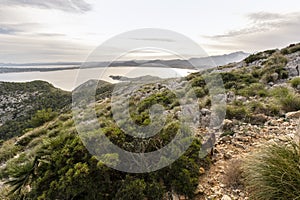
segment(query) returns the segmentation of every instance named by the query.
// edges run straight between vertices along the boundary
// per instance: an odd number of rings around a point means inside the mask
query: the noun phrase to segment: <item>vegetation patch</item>
[[[296,89],[299,89],[300,83],[300,77],[295,77],[297,78],[293,78],[293,79],[288,82],[290,82],[292,87]]]
[[[288,145],[279,144],[275,144],[267,146],[261,149],[261,151],[254,154],[248,158],[243,168],[245,176],[245,183],[251,199],[269,200],[272,199],[284,200],[289,199],[300,199],[300,153],[299,144],[291,140]]]

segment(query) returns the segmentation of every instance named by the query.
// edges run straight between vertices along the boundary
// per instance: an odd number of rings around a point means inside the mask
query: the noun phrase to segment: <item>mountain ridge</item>
[[[155,60],[138,60],[120,61],[116,61],[112,63],[106,62],[88,62],[84,63],[78,62],[67,62],[45,63],[25,63],[21,64],[7,63],[0,63],[0,73],[30,72],[39,71],[43,72],[52,71],[69,70],[76,69],[80,69],[80,67],[87,68],[108,67],[106,66],[115,67],[138,67],[136,66],[144,67],[165,67],[180,68],[189,69],[200,68],[207,67],[205,68],[215,67],[219,65],[224,65],[233,62],[239,62],[250,54],[240,51],[232,53],[221,55],[213,56],[198,58],[191,58],[187,60],[181,60],[177,59],[173,60],[163,60],[159,59]],[[56,66],[58,65],[71,66],[69,67],[42,68],[42,66]],[[26,66],[30,66],[29,68],[25,68]],[[19,66],[21,68],[15,68]]]

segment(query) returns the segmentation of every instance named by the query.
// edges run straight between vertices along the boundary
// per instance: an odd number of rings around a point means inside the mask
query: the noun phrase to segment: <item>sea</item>
[[[127,67],[122,66],[118,67],[107,67],[89,68],[73,69],[67,70],[63,68],[71,67],[73,66],[61,66],[63,65],[56,66],[50,65],[52,66],[22,66],[17,68],[60,68],[63,70],[48,71],[44,72],[36,71],[29,72],[7,73],[0,73],[0,81],[9,82],[28,82],[36,80],[41,80],[46,81],[50,83],[56,87],[67,91],[71,91],[77,87],[81,84],[91,79],[103,80],[112,83],[117,83],[119,80],[114,80],[109,76],[124,76],[130,78],[134,78],[148,75],[155,76],[161,78],[167,78],[184,77],[191,73],[196,72],[196,70],[187,69],[171,68],[149,67]]]

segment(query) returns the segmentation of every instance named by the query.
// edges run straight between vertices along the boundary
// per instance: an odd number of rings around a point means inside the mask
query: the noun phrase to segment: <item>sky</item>
[[[64,62],[84,62],[93,50],[107,40],[119,34],[136,29],[147,28],[155,28],[171,30],[184,35],[199,44],[208,55],[219,55],[239,51],[251,53],[263,50],[283,47],[300,41],[300,0],[294,0],[277,1],[271,0],[228,0],[224,1],[216,0],[203,1],[197,0],[176,1],[172,0],[126,0],[44,0],[0,0],[0,63]],[[158,55],[152,54],[153,58]]]

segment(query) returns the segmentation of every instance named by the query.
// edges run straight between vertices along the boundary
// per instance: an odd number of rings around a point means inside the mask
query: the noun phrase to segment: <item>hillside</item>
[[[243,61],[192,74],[185,78],[158,80],[159,82],[149,81],[140,88],[129,95],[125,90],[119,90],[113,95],[119,101],[112,107],[110,98],[114,85],[102,82],[97,88],[95,105],[80,92],[98,83],[92,80],[77,88],[73,95],[79,98],[75,105],[78,116],[82,117],[84,129],[93,127],[93,123],[100,123],[98,129],[88,132],[87,138],[83,139],[78,136],[71,110],[67,109],[59,110],[70,103],[70,95],[40,82],[29,83],[33,89],[29,90],[29,86],[3,83],[3,99],[7,98],[4,105],[15,102],[3,119],[4,126],[15,117],[20,118],[26,113],[33,113],[44,108],[51,108],[58,114],[43,123],[2,143],[0,149],[0,199],[7,199],[145,199],[220,199],[225,200],[255,197],[254,193],[259,194],[259,188],[250,187],[244,177],[239,175],[244,173],[239,165],[254,152],[264,148],[266,144],[278,142],[285,147],[291,139],[297,138],[297,121],[300,116],[300,77],[296,67],[300,65],[300,44],[295,44],[280,50],[270,50],[251,55]],[[190,129],[181,127],[181,113],[186,113],[180,106],[183,100],[189,103],[194,93],[198,99],[199,116],[191,120],[198,120],[196,135],[190,146],[180,158],[170,165],[150,173],[128,173],[115,170],[104,165],[99,159],[115,167],[125,166],[129,170],[135,163],[125,160],[117,154],[108,153],[109,146],[105,143],[96,151],[101,152],[101,156],[92,156],[83,143],[88,141],[96,145],[99,140],[98,134],[100,129],[116,145],[130,152],[143,153],[155,151],[167,145],[180,132],[182,145],[187,142]],[[150,119],[151,109],[158,109],[150,106],[160,104],[167,110],[158,117],[165,116],[163,127],[157,134],[148,138],[140,138],[128,135],[124,131],[128,128],[138,135],[141,131],[121,116],[126,113],[121,107],[124,103],[124,98],[130,96],[129,113],[135,124],[146,126],[153,123],[152,129],[161,126],[161,118]],[[222,122],[222,126],[210,126],[210,118],[213,114],[212,99],[209,93],[213,87],[219,84],[214,78],[217,73],[221,76],[227,97],[218,96],[228,104],[215,110],[221,111],[226,108],[226,119]],[[212,133],[219,137],[212,152],[204,157],[199,157],[200,150],[205,140],[205,136]],[[290,199],[296,198],[300,189],[298,184],[293,182],[293,188],[289,188]],[[89,113],[81,112],[80,107],[96,110],[97,120],[91,119]],[[284,199],[283,193],[275,193],[268,199]],[[117,125],[112,114],[118,114],[123,121]],[[34,104],[33,108],[30,107],[33,99],[41,99]],[[66,102],[62,104],[60,95],[65,95]],[[290,173],[286,169],[281,178],[288,181],[283,175]],[[174,91],[167,87],[173,85]],[[176,153],[181,148],[174,148]],[[163,157],[162,162],[169,158]]]
[[[16,136],[20,136],[26,128],[35,128],[29,122],[31,118],[36,114],[38,110],[48,109],[52,112],[61,112],[61,108],[62,109],[71,103],[71,93],[63,91],[54,87],[50,84],[46,82],[42,81],[35,81],[27,83],[14,83],[0,82],[0,96],[1,100],[0,105],[0,139],[7,139]]]

